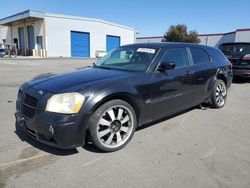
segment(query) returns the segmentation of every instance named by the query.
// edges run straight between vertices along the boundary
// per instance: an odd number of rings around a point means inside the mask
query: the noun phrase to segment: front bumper
[[[52,146],[64,149],[68,149],[75,148],[81,146],[85,144],[86,123],[85,123],[88,118],[87,116],[73,115],[62,115],[50,113],[46,112],[38,115],[35,119],[31,120],[22,115],[20,112],[16,112],[15,115],[17,124],[21,126],[30,136],[38,141],[46,144]]]
[[[40,92],[41,94],[35,89],[26,85],[20,89],[16,103],[16,112],[15,114],[17,125],[19,125],[33,138],[40,142],[56,147],[66,149],[76,148],[85,144],[85,138],[87,126],[90,115],[80,112],[77,114],[72,114],[70,115],[46,112],[45,109],[48,98],[52,96],[52,94],[46,91]],[[25,97],[27,95],[32,96],[28,102]],[[38,102],[34,108],[34,97]]]

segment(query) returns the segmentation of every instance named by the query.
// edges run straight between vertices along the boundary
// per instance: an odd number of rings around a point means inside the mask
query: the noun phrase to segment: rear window
[[[250,54],[250,44],[223,44],[219,47],[220,49],[226,56],[235,55],[241,55],[241,56],[243,55]]]
[[[213,60],[214,61],[225,61],[226,57],[224,55],[220,50],[213,48],[209,48],[207,49],[209,53]]]
[[[4,52],[4,49],[0,49],[0,52]]]
[[[192,56],[194,65],[195,64],[199,64],[206,63],[210,62],[210,58],[206,51],[202,50],[204,49],[196,48],[190,48],[190,49]]]

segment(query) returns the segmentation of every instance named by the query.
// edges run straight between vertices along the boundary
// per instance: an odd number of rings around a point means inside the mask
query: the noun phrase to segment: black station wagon
[[[46,75],[35,78],[25,83],[20,87],[16,103],[16,114],[17,125],[22,127],[30,136],[41,142],[61,148],[73,148],[84,145],[87,135],[95,146],[103,151],[114,151],[122,148],[132,139],[135,129],[139,126],[201,104],[208,101],[215,108],[220,108],[224,106],[227,98],[227,90],[230,86],[232,81],[232,69],[231,65],[221,51],[215,48],[195,44],[177,43],[148,43],[146,44],[134,44],[122,46],[112,51],[91,66],[72,72],[64,74]]]

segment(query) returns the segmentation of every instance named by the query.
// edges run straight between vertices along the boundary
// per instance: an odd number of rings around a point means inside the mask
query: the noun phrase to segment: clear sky
[[[140,32],[139,36],[159,36],[163,35],[170,25],[180,24],[184,23],[188,25],[188,29],[193,30],[197,30],[199,34],[229,32],[239,28],[250,28],[250,0],[174,0],[170,1],[166,0],[0,0],[0,18],[8,16],[28,9],[37,10],[48,12],[87,17],[98,18],[136,28]]]

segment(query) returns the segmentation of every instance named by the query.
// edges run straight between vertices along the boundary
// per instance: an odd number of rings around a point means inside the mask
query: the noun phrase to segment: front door
[[[151,110],[153,117],[170,114],[185,108],[192,105],[193,99],[194,88],[193,87],[193,71],[190,65],[189,59],[187,53],[187,49],[179,47],[177,48],[170,48],[165,50],[159,62],[174,62],[176,66],[173,70],[167,70],[163,72],[156,71],[155,73],[152,73],[151,81],[152,87],[151,86],[152,91],[151,98]]]

